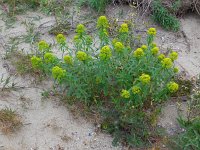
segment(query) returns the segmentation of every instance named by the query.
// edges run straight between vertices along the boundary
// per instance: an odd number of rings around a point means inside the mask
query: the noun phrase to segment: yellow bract
[[[51,53],[47,53],[44,55],[44,59],[46,63],[51,63],[55,62],[56,57]]]
[[[133,54],[135,58],[136,57],[139,58],[143,56],[144,56],[144,52],[143,49],[139,48],[135,50]]]
[[[84,61],[87,60],[88,56],[85,52],[81,51],[78,51],[76,55],[76,56],[80,61]]]
[[[114,46],[115,50],[118,52],[123,52],[124,46],[121,42],[116,42]]]
[[[108,20],[107,20],[106,16],[100,16],[98,19],[97,23],[97,27],[100,28],[108,28],[109,26]]]
[[[179,72],[179,68],[177,67],[175,67],[173,71],[175,72],[173,73],[178,73]]]
[[[129,31],[128,25],[126,23],[122,23],[124,24],[121,24],[121,26],[119,30],[120,33],[128,33]]]
[[[52,68],[52,74],[53,78],[59,81],[63,79],[65,77],[66,73],[67,72],[63,69],[57,66],[56,66]]]
[[[48,43],[45,41],[43,40],[38,43],[38,47],[40,51],[44,51],[48,49],[49,47]]]
[[[101,60],[105,60],[110,59],[110,58],[112,55],[112,54],[111,50],[109,46],[104,46],[100,51],[100,52],[99,56]]]
[[[82,24],[78,24],[76,28],[76,32],[79,34],[83,34],[84,33],[86,29],[84,25]]]
[[[147,50],[148,46],[147,48],[147,45],[142,45],[141,47],[144,51]]]
[[[151,49],[151,51],[153,55],[157,55],[159,51],[159,48],[157,47],[155,47]]]
[[[177,83],[173,82],[169,82],[167,85],[168,90],[172,93],[176,92],[177,90],[178,92],[179,86]]]
[[[132,89],[133,94],[137,94],[141,92],[141,91],[140,87],[136,86],[133,86]]]
[[[171,68],[173,65],[173,63],[171,59],[169,58],[164,58],[161,63],[162,63],[162,67],[165,68]]]
[[[130,98],[130,92],[126,90],[123,89],[121,92],[121,97],[126,98],[126,99]]]
[[[155,28],[148,28],[150,29],[146,32],[150,35],[151,35],[155,36],[156,34],[157,33]]]
[[[142,74],[139,78],[140,81],[144,84],[148,84],[149,83],[151,79],[150,75],[146,74]]]
[[[68,55],[65,55],[64,57],[64,61],[68,64],[72,65],[73,63],[72,57]]]
[[[42,63],[42,59],[38,57],[34,56],[31,58],[31,62],[34,69],[35,67],[35,69],[39,67],[40,67],[40,66]]]
[[[64,44],[66,41],[66,37],[62,34],[58,34],[56,37],[56,39],[57,43],[62,44]]]
[[[165,57],[165,55],[164,54],[160,54],[158,57],[158,58],[161,62]]]
[[[172,61],[176,60],[178,57],[178,53],[174,51],[170,53],[169,57],[170,57]]]

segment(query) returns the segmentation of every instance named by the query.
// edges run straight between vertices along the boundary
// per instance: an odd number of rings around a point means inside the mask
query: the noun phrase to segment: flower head
[[[112,54],[111,50],[109,46],[104,46],[100,51],[100,52],[99,56],[101,60],[106,60],[111,59],[109,58],[113,55]]]
[[[108,20],[107,20],[106,16],[100,16],[98,19],[97,24],[97,28],[108,28],[109,26]]]
[[[76,28],[76,32],[79,34],[83,34],[84,33],[86,29],[84,25],[82,24],[78,24]]]
[[[47,51],[49,48],[49,46],[47,42],[43,40],[39,42],[38,45],[38,49],[41,51]]]
[[[164,54],[160,54],[158,57],[158,58],[161,62],[165,57],[165,55]]]
[[[133,86],[132,89],[133,94],[137,94],[141,92],[141,88],[137,86]]]
[[[140,81],[144,84],[148,84],[149,83],[151,79],[150,75],[146,74],[142,74],[139,78]]]
[[[153,48],[158,46],[157,45],[157,44],[153,42],[151,45]]]
[[[78,51],[76,55],[76,56],[80,61],[84,61],[88,59],[88,55],[84,52],[82,51]]]
[[[52,74],[53,78],[59,81],[63,79],[65,77],[66,73],[67,72],[63,69],[57,66],[56,66],[52,68]]]
[[[114,46],[115,50],[118,52],[123,52],[124,46],[121,42],[116,42]]]
[[[56,57],[51,53],[45,53],[44,58],[45,62],[48,63],[54,63],[56,59]]]
[[[122,24],[121,25],[121,26],[119,30],[120,33],[128,33],[129,31],[128,24],[124,23]]]
[[[179,68],[177,67],[175,67],[173,71],[175,72],[173,73],[178,73],[179,72]]]
[[[172,60],[169,58],[164,58],[161,63],[162,63],[162,67],[165,68],[171,68],[173,64]]]
[[[168,83],[167,86],[168,90],[172,93],[176,92],[177,90],[178,92],[179,87],[180,86],[176,83],[172,81]]]
[[[169,58],[171,58],[172,61],[176,60],[178,57],[178,53],[174,51],[170,53]]]
[[[62,44],[64,44],[66,41],[66,37],[62,34],[58,34],[56,37],[56,39],[57,43]]]
[[[72,65],[73,63],[72,57],[68,55],[65,55],[64,58],[64,60],[67,64]]]
[[[157,55],[159,51],[159,48],[157,47],[155,47],[151,49],[151,53],[154,55]]]
[[[39,68],[42,63],[42,59],[38,57],[34,56],[31,58],[31,61],[33,68],[36,68],[34,69]]]
[[[81,42],[80,37],[79,35],[75,35],[73,39],[73,41],[77,44]]]
[[[121,97],[126,98],[126,99],[130,98],[130,92],[126,90],[123,89],[121,92]]]
[[[150,29],[146,32],[150,35],[151,35],[155,36],[156,34],[156,29],[154,28],[148,28]]]
[[[139,58],[143,56],[144,56],[144,52],[143,49],[139,48],[135,50],[133,54],[135,56],[133,57]]]
[[[148,46],[147,48],[147,45],[143,45],[142,44],[141,49],[143,49],[144,51],[147,50]]]
[[[117,41],[119,40],[115,38],[112,40],[112,44],[115,45],[115,43],[119,42]]]

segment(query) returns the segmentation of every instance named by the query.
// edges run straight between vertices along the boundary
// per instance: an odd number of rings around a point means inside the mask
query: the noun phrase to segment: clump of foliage
[[[2,0],[4,1],[0,2],[0,4],[8,4],[8,8],[7,13],[11,16],[15,15],[16,13],[23,12],[26,10],[31,9],[29,8],[34,9],[40,5],[40,1],[38,0]]]
[[[130,43],[130,33],[128,24],[124,23],[118,27],[118,34],[115,39],[110,39],[108,30],[110,25],[109,22],[105,16],[100,16],[97,22],[97,32],[98,38],[94,38],[86,33],[86,27],[82,24],[77,25],[76,34],[73,39],[74,47],[69,47],[66,38],[63,34],[58,34],[56,37],[57,45],[62,54],[61,58],[56,57],[51,51],[51,49],[48,43],[44,41],[39,41],[37,54],[31,58],[33,68],[40,70],[54,79],[55,87],[60,92],[70,98],[72,98],[82,102],[88,107],[95,106],[102,115],[102,120],[101,125],[102,129],[107,131],[114,136],[113,144],[116,144],[120,141],[127,142],[130,146],[139,147],[154,141],[159,136],[155,131],[157,116],[159,112],[159,104],[167,100],[171,94],[179,90],[179,85],[174,81],[174,77],[178,70],[174,65],[174,61],[177,59],[178,55],[174,50],[168,56],[161,54],[159,49],[155,43],[153,42],[156,35],[156,28],[150,28],[147,33],[147,40],[145,44],[135,50],[134,50],[129,46],[134,44]]]
[[[154,21],[155,21],[159,23],[162,27],[168,30],[178,31],[180,27],[180,23],[176,17],[172,14],[161,4],[160,0],[155,0],[154,2],[153,0],[152,8],[153,16],[152,14]],[[173,9],[176,9],[177,6],[173,6],[176,7]]]
[[[188,100],[187,116],[185,117],[180,116],[180,117],[178,120],[178,121],[180,125],[184,130],[184,132],[179,134],[174,141],[172,145],[173,149],[180,150],[190,150],[188,149],[195,150],[199,150],[200,148],[200,109],[200,84],[198,83],[194,90],[192,95],[189,101]]]
[[[6,134],[16,131],[17,128],[18,130],[20,126],[21,128],[22,124],[21,119],[17,113],[16,115],[16,112],[10,109],[6,108],[5,109],[1,109],[0,112],[0,128],[2,132]]]
[[[79,0],[79,2],[81,5],[85,4],[90,6],[92,8],[98,12],[100,12],[104,11],[106,7],[111,1],[112,0]]]

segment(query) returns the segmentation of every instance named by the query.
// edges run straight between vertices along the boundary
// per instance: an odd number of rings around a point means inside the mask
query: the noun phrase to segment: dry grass
[[[0,111],[0,130],[5,134],[13,133],[14,132],[19,129],[22,125],[21,117],[17,114],[16,113],[16,112],[8,108],[6,108],[1,110]]]

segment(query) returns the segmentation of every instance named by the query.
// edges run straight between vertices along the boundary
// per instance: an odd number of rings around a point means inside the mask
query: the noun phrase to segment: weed
[[[184,130],[185,131],[181,133],[177,136],[173,138],[173,142],[171,139],[170,147],[171,145],[172,149],[181,150],[190,150],[188,149],[195,150],[199,150],[200,148],[200,117],[199,119],[200,113],[200,86],[199,81],[200,81],[199,79],[188,102],[187,109],[187,113],[186,117],[179,116],[178,121],[180,125]]]
[[[180,22],[178,20],[173,14],[169,13],[169,11],[164,7],[162,5],[160,1],[161,0],[155,0],[153,3],[152,7],[153,15],[153,20],[155,20],[157,22],[163,27],[168,30],[178,31],[180,27]]]
[[[110,0],[79,0],[79,4],[81,5],[85,4],[90,6],[92,8],[98,12],[106,11],[105,10],[106,6],[112,1]]]
[[[16,113],[16,112],[11,109],[7,108],[0,110],[0,129],[1,129],[3,133],[7,134],[15,131],[21,127],[22,125],[21,119],[19,115],[17,114]]]
[[[85,110],[95,108],[102,114],[102,129],[114,135],[113,145],[117,145],[120,140],[127,143],[133,147],[140,147],[149,143],[153,139],[159,137],[159,134],[156,130],[157,117],[160,111],[157,107],[158,105],[168,99],[170,95],[178,90],[179,85],[172,80],[176,73],[174,70],[174,62],[179,55],[173,51],[167,56],[163,54],[159,54],[159,49],[153,41],[156,34],[156,28],[150,28],[147,33],[147,39],[146,43],[135,50],[130,49],[130,31],[128,23],[122,23],[118,28],[118,33],[115,39],[110,39],[108,31],[110,25],[109,22],[105,16],[100,16],[97,22],[97,39],[98,45],[95,44],[94,40],[86,31],[86,27],[82,24],[77,25],[76,34],[73,39],[74,47],[72,50],[66,41],[66,37],[62,34],[56,35],[57,47],[62,53],[62,58],[57,58],[51,51],[50,45],[44,41],[40,41],[38,44],[38,49],[36,55],[31,58],[33,68],[40,70],[53,78],[55,90],[62,95],[65,96],[81,105]]]

